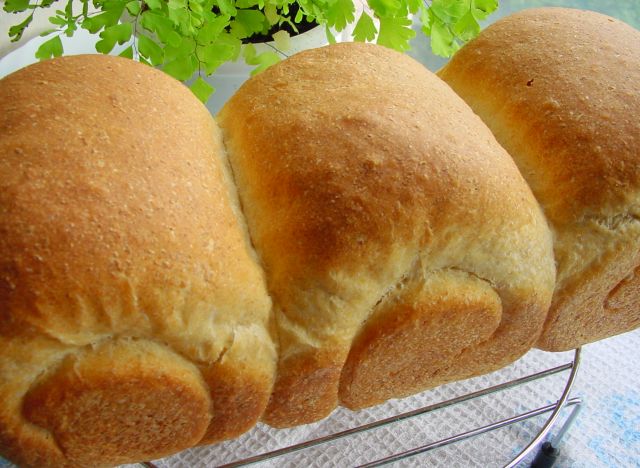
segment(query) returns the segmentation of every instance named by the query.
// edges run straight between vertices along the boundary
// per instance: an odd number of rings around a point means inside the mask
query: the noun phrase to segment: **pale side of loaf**
[[[551,236],[543,214],[515,164],[478,117],[448,86],[409,57],[379,46],[349,43],[302,52],[250,79],[225,105],[218,117],[250,234],[264,268],[273,302],[280,350],[276,384],[263,420],[277,428],[305,423],[324,417],[339,404],[357,409],[424,390],[442,383],[494,370],[518,358],[535,343],[544,321],[555,281]]]
[[[508,17],[489,27],[455,55],[439,74],[483,119],[516,162],[544,210],[554,233],[558,279],[551,309],[538,345],[545,350],[565,350],[637,328],[640,320],[640,172],[640,32],[615,19],[593,12],[556,8],[528,10]]]
[[[28,67],[0,81],[0,452],[22,466],[91,466],[110,465],[161,457],[194,445],[237,436],[255,424],[269,400],[277,355],[271,334],[270,301],[263,276],[250,243],[224,157],[219,131],[212,118],[187,88],[161,72],[126,59],[101,56],[79,56],[52,60]]]

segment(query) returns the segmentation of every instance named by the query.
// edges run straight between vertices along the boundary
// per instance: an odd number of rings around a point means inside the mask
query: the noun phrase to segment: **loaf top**
[[[640,143],[640,92],[640,32],[620,21],[595,12],[558,8],[542,8],[523,11],[500,20],[483,31],[481,35],[461,49],[438,74],[459,91],[476,111],[487,116],[487,122],[503,145],[519,154],[518,164],[553,224],[573,222],[592,216],[608,216],[624,212],[639,198],[640,174],[637,162]],[[497,121],[490,116],[494,113],[501,114]]]
[[[455,363],[443,360],[437,371],[423,371],[424,381],[433,374],[449,379],[496,367],[524,353],[538,334],[550,300],[554,277],[550,234],[541,210],[516,166],[485,125],[448,86],[412,58],[378,45],[344,43],[298,53],[247,81],[217,115],[251,235],[263,264],[274,303],[280,343],[280,367],[267,421],[283,426],[299,423],[297,408],[304,403],[314,419],[323,416],[337,404],[337,380],[350,381],[351,375],[340,375],[349,348],[385,299],[402,300],[409,290],[429,289],[433,278],[442,277],[450,300],[459,311],[465,332],[443,345],[459,358]],[[479,338],[472,324],[481,307],[471,308],[468,291],[472,281],[476,293],[482,286],[491,292],[491,308],[499,308],[497,324]],[[383,334],[394,335],[398,320],[391,311],[376,327]],[[426,354],[416,347],[400,358],[384,357],[399,367]],[[381,367],[368,386],[372,389],[388,378]],[[429,322],[427,318],[413,329],[418,334]],[[412,305],[428,314],[428,307],[416,302]],[[425,296],[436,295],[434,286]]]
[[[1,333],[7,334],[31,327],[68,343],[83,345],[124,330],[153,334],[158,327],[186,347],[203,347],[190,353],[195,358],[212,359],[226,341],[216,321],[270,307],[261,276],[251,255],[250,243],[232,209],[233,202],[227,192],[217,128],[204,106],[199,105],[188,89],[157,71],[124,59],[99,56],[75,56],[38,64],[3,79],[0,89],[0,232]],[[183,313],[214,296],[221,313],[213,314],[204,309],[187,318]],[[241,297],[247,307],[237,311],[236,298]],[[153,290],[139,291],[153,284]]]
[[[464,260],[470,269],[479,268],[483,277],[500,277],[505,284],[512,280],[503,268],[524,268],[523,258],[529,256],[529,248],[548,248],[545,224],[531,191],[506,152],[499,146],[486,126],[449,87],[415,60],[384,47],[358,43],[346,43],[302,52],[276,65],[245,83],[218,115],[251,231],[272,281],[286,285],[286,277],[306,277],[313,288],[341,289],[349,280],[327,277],[339,270],[350,274],[365,270],[376,276],[381,265],[403,265],[428,251],[430,269]],[[486,261],[483,244],[501,238],[506,231],[515,233],[512,248],[504,250],[504,263]],[[528,266],[526,274],[537,279],[547,275],[547,266],[542,263]],[[446,250],[434,246],[448,244]],[[321,275],[328,281],[317,282]]]

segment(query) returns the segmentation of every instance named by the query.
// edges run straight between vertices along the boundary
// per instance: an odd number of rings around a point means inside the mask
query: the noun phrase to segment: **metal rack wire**
[[[358,434],[394,424],[492,394],[496,394],[527,383],[538,381],[563,372],[568,372],[567,380],[561,395],[555,403],[535,408],[517,415],[481,426],[438,440],[361,465],[361,467],[377,467],[408,458],[458,442],[541,415],[550,413],[549,417],[532,440],[512,460],[504,465],[509,468],[517,466],[543,442],[557,422],[563,409],[571,407],[571,412],[551,441],[545,444],[544,451],[538,452],[538,458],[546,458],[547,466],[551,466],[554,450],[576,417],[581,407],[582,402],[581,398],[569,398],[579,367],[581,350],[576,348],[571,362],[462,395],[457,397],[365,424],[346,430],[238,460],[219,466],[225,468],[250,465],[284,456],[295,452],[302,451]],[[156,468],[153,463],[145,463],[146,468]]]

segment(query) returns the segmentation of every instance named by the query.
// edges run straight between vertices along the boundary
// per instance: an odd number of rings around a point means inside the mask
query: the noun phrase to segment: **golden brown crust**
[[[298,349],[296,353],[280,359],[278,365],[277,378],[266,410],[261,420],[273,427],[280,428],[291,427],[319,420],[325,417],[335,409],[339,402],[336,390],[339,384],[342,369],[348,350],[343,343],[324,343],[320,349],[314,347]]]
[[[615,19],[593,12],[556,8],[526,10],[499,21],[462,49],[439,73],[487,123],[499,141],[512,155],[547,215],[555,234],[555,255],[558,266],[558,282],[550,313],[538,346],[548,350],[565,350],[635,328],[640,322],[640,312],[627,299],[614,315],[607,311],[606,301],[612,290],[637,267],[640,248],[640,167],[637,148],[640,144],[640,123],[636,117],[640,112],[640,32]]]
[[[494,337],[462,354],[460,361],[439,372],[443,380],[500,367],[527,351],[539,332],[549,301],[554,279],[550,236],[541,212],[516,167],[483,124],[449,88],[413,60],[382,47],[348,43],[300,53],[249,80],[225,106],[218,117],[251,236],[263,263],[274,302],[280,347],[278,376],[265,421],[281,426],[313,421],[327,414],[338,400],[338,377],[354,337],[381,299],[417,265],[424,274],[452,268],[470,272],[490,284],[501,299],[501,318]],[[367,384],[375,388],[377,379],[385,377],[383,370],[367,377]],[[450,345],[459,352],[469,344],[465,339]],[[403,395],[412,390],[395,389]],[[314,397],[319,388],[323,397]]]
[[[49,431],[29,423],[23,417],[23,398],[34,382],[42,373],[44,369],[57,366],[69,351],[67,347],[52,339],[36,335],[29,335],[25,330],[21,335],[11,337],[0,335],[0,349],[2,353],[0,361],[0,374],[3,379],[0,383],[0,445],[2,457],[16,461],[21,466],[44,467],[48,465],[57,466],[65,466],[66,460],[63,453],[56,443]]]
[[[341,376],[340,397],[342,404],[353,410],[378,404],[388,399],[407,396],[437,385],[438,381],[437,373],[448,366],[452,366],[462,350],[479,344],[491,338],[500,324],[502,308],[500,298],[489,284],[475,277],[455,270],[437,272],[403,287],[403,291],[379,305],[356,337]]]
[[[590,215],[624,213],[640,185],[640,173],[637,169],[638,121],[633,116],[639,112],[638,79],[640,73],[639,32],[618,20],[593,12],[559,8],[542,8],[523,11],[506,18],[489,27],[475,40],[460,51],[439,73],[482,116],[501,142],[514,156],[549,218],[555,224],[570,223]]]
[[[237,330],[232,344],[213,365],[201,368],[202,374],[210,389],[213,402],[213,416],[206,432],[199,444],[210,444],[239,436],[255,425],[266,408],[272,389],[276,367],[272,344],[261,339],[262,331],[258,325]]]
[[[539,348],[551,351],[565,351],[586,343],[592,342],[632,330],[640,326],[640,314],[637,308],[639,293],[637,286],[638,280],[636,274],[640,260],[638,241],[630,242],[621,235],[610,235],[603,238],[598,246],[599,256],[597,260],[587,264],[572,277],[567,278],[560,288],[555,292],[550,312],[542,334],[537,344]],[[637,229],[633,236],[638,237],[640,233]],[[582,234],[583,239],[588,237]]]
[[[57,369],[35,384],[24,398],[23,413],[26,420],[49,431],[67,459],[76,465],[118,465],[129,461],[158,458],[194,445],[201,439],[211,417],[211,403],[209,391],[196,367],[178,356],[156,344],[137,340],[104,343],[74,355],[68,355]]]
[[[197,442],[206,443],[237,436],[262,418],[278,428],[322,419],[340,402],[356,408],[501,367],[527,352],[541,330],[555,280],[550,233],[538,206],[514,164],[480,120],[445,84],[406,56],[373,45],[343,44],[301,53],[250,80],[219,115],[230,158],[227,168],[217,126],[187,90],[155,71],[122,59],[101,57],[66,58],[37,65],[0,82],[0,209],[0,367],[0,442],[11,458],[36,466],[42,459],[56,465],[120,463],[144,456],[154,458]],[[143,437],[133,431],[143,423],[151,407],[156,431]],[[274,301],[273,316],[262,273],[250,243],[254,242]],[[279,342],[278,375],[271,393],[277,358],[271,337],[275,328]],[[418,379],[405,379],[411,366],[426,369]],[[393,361],[399,368],[398,378],[387,380]],[[444,322],[448,344],[437,341]],[[51,94],[45,98],[36,92],[43,85]],[[403,354],[398,347],[398,338],[409,344]],[[117,90],[127,88],[126,100]]]
[[[237,437],[252,428],[256,423],[266,407],[270,394],[273,378],[271,373],[262,375],[258,372],[243,374],[237,367],[236,362],[232,365],[222,366],[215,366],[210,371],[202,370],[210,390],[212,398],[215,402],[214,414],[203,437],[198,441],[198,445],[208,445]]]
[[[245,386],[245,395],[255,390],[251,404],[232,399],[226,401],[226,417],[213,415],[219,432],[230,434],[254,424],[262,412],[272,385],[277,355],[269,332],[271,303],[227,175],[219,131],[210,115],[186,87],[157,70],[119,57],[79,56],[52,60],[28,67],[0,81],[0,338],[25,341],[12,347],[0,347],[0,391],[21,399],[31,386],[26,380],[14,385],[18,374],[31,365],[33,380],[56,363],[23,362],[22,366],[13,366],[28,349],[33,359],[54,345],[64,354],[107,340],[129,337],[161,343],[202,371],[218,393]],[[137,380],[121,375],[123,405],[153,404],[134,384],[148,382],[154,398],[177,414],[168,415],[158,408],[156,422],[169,446],[146,439],[134,448],[118,442],[123,458],[116,462],[138,461],[142,453],[154,457],[190,446],[203,434],[201,418],[193,418],[191,428],[180,425],[203,407],[188,404],[193,388],[180,379],[170,382],[147,375]],[[47,412],[37,410],[42,399],[30,399],[31,423],[22,417],[19,403],[12,400],[11,410],[0,411],[0,432],[3,447],[13,459],[28,453],[36,465],[57,449],[38,422],[55,432],[64,432],[63,421],[72,410],[89,418],[85,410],[61,398],[58,409],[52,395],[69,396],[66,373],[47,383]],[[132,423],[125,414],[107,430],[91,432],[76,420],[84,435],[93,437],[91,447],[68,449],[59,464],[91,460],[91,464],[113,463],[115,455],[108,447],[120,424]],[[90,386],[107,386],[109,378],[96,376],[81,393],[111,401],[116,395]],[[256,352],[246,355],[235,351],[250,339]],[[233,385],[226,390],[216,379],[222,372]],[[95,412],[95,424],[106,422],[106,413]],[[166,363],[166,380],[175,370]],[[169,400],[184,403],[184,409],[176,408]],[[51,341],[32,341],[37,337],[51,337]],[[220,371],[225,355],[230,365]],[[154,356],[140,356],[141,365]],[[74,434],[69,440],[82,440],[82,434]]]

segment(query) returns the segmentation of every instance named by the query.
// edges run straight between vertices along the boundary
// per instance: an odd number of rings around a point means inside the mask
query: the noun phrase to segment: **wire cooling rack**
[[[563,388],[556,401],[550,404],[534,407],[510,417],[473,427],[452,435],[388,455],[373,461],[352,464],[345,460],[344,466],[375,467],[409,459],[408,463],[420,464],[419,455],[518,423],[543,415],[549,415],[532,439],[522,447],[518,447],[519,452],[510,459],[504,461],[503,466],[510,467],[520,466],[536,448],[538,451],[532,465],[548,467],[552,465],[557,455],[557,446],[577,415],[582,405],[582,399],[569,397],[579,368],[581,350],[576,348],[570,361],[563,364],[516,378],[471,392],[378,420],[304,441],[229,462],[217,463],[203,462],[203,466],[234,467],[258,464],[269,462],[286,465],[287,455],[311,450],[320,446],[329,446],[341,440],[352,438],[370,431],[399,424],[405,421],[420,417],[427,417],[433,413],[467,403],[479,400],[490,395],[498,395],[516,387],[543,381],[559,374],[566,374]],[[569,414],[560,426],[561,413],[570,408]],[[549,435],[552,429],[560,425],[559,429],[549,441]],[[148,468],[155,468],[156,464],[149,462],[142,464]]]
[[[365,463],[353,464],[345,462],[344,466],[377,467],[408,459],[410,464],[420,465],[419,455],[509,426],[547,414],[549,415],[533,438],[523,447],[518,447],[519,452],[513,457],[504,461],[503,466],[510,467],[521,466],[525,459],[530,458],[530,454],[537,450],[537,454],[531,466],[540,467],[551,467],[557,455],[557,446],[575,419],[582,405],[582,398],[571,398],[570,394],[579,368],[581,349],[576,349],[569,362],[516,378],[434,403],[409,411],[402,412],[345,430],[337,431],[329,434],[229,462],[219,463],[203,462],[202,466],[235,467],[259,464],[270,461],[285,466],[287,462],[279,463],[278,460],[285,460],[288,455],[311,450],[320,446],[327,446],[378,429],[400,424],[404,421],[425,417],[433,416],[436,412],[479,400],[490,395],[500,396],[509,390],[530,384],[539,384],[545,380],[566,373],[566,380],[557,400],[550,404],[534,407],[513,416],[470,428],[461,432],[442,438]],[[145,462],[138,465],[148,468],[157,468],[156,462]],[[571,410],[560,426],[561,412],[569,408]],[[0,458],[0,466],[14,466]],[[552,429],[559,426],[552,439],[548,437]]]

